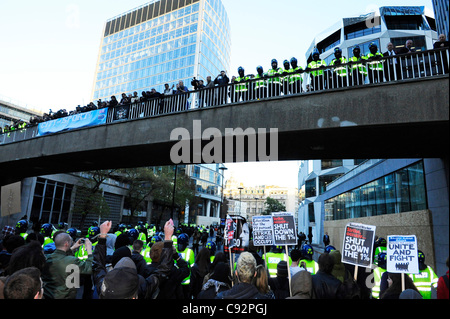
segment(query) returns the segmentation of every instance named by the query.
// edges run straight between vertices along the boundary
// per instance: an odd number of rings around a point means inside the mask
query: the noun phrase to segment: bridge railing
[[[364,58],[360,60],[326,66],[315,69],[311,68],[301,69],[295,72],[278,74],[273,76],[256,77],[240,82],[233,82],[227,85],[201,89],[184,93],[167,95],[161,98],[156,98],[141,102],[109,108],[106,123],[152,117],[167,114],[178,113],[196,109],[240,103],[286,96],[306,94],[312,92],[319,92],[346,87],[359,87],[377,83],[401,81],[449,74],[449,48],[443,48],[384,57],[379,56],[371,59]],[[36,126],[0,134],[0,145],[32,138],[37,136],[38,130]]]

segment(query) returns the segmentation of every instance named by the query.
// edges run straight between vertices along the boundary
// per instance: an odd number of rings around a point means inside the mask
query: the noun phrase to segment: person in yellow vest
[[[205,247],[208,249],[209,249],[210,253],[210,262],[212,263],[214,261],[216,250],[216,244],[212,241],[208,241]]]
[[[292,264],[292,258],[283,252],[283,248],[280,246],[273,246],[270,251],[270,252],[266,253],[262,258],[266,263],[266,268],[268,269],[270,277],[275,278],[277,275],[277,266],[280,261],[289,261],[289,268]]]
[[[384,82],[384,75],[382,59],[383,57],[382,53],[378,52],[378,47],[373,41],[369,46],[370,53],[366,55],[368,69],[368,73],[369,83],[379,83]]]
[[[380,253],[385,252],[385,254],[387,250],[386,245],[387,247],[387,242],[385,238],[381,237],[380,237],[375,241],[374,246],[374,264],[377,265],[377,259]]]
[[[312,54],[312,60],[307,66],[305,71],[309,72],[311,80],[310,89],[314,91],[323,90],[327,87],[327,76],[328,70],[323,70],[327,65],[325,61],[320,59],[320,55],[319,51],[315,47]]]
[[[154,244],[164,240],[159,236],[154,235],[150,240],[149,244],[143,249],[141,253],[143,256],[147,264],[151,264],[152,263],[151,254],[151,248]]]
[[[231,91],[232,97],[231,95],[232,102],[236,102],[240,101],[241,98],[243,102],[244,101],[247,101],[249,97],[249,85],[248,81],[250,78],[249,76],[245,76],[245,71],[243,67],[239,67],[238,72],[239,76],[235,78],[233,88],[234,86],[234,90]]]
[[[100,228],[97,226],[90,226],[88,230],[87,236],[86,236],[90,241],[92,245],[92,250],[93,250],[98,241],[97,238],[100,233]],[[88,252],[85,244],[82,240],[82,244],[79,248],[74,254],[75,256],[81,260],[86,260],[88,257]]]
[[[268,76],[264,73],[263,68],[262,66],[257,66],[256,71],[257,69],[257,73],[255,77],[254,88],[254,95],[256,99],[262,99],[267,97],[267,82],[265,78]]]
[[[40,232],[44,237],[44,242],[42,246],[43,247],[47,245],[48,244],[53,243],[52,235],[53,231],[53,227],[50,223],[46,223],[41,226]]]
[[[381,282],[382,274],[386,272],[387,262],[386,263],[387,257],[386,252],[382,252],[378,254],[377,261],[377,265],[375,269],[373,270],[374,280],[374,284],[371,290],[371,297],[374,299],[379,299],[380,295]]]
[[[195,258],[194,251],[188,247],[189,243],[189,236],[185,233],[183,233],[178,236],[177,241],[176,249],[177,253],[181,254],[181,258],[187,262],[189,269],[193,266],[195,262]],[[186,299],[189,295],[190,275],[190,271],[188,276],[183,280],[181,284],[183,289],[183,293]]]
[[[290,91],[289,88],[290,82],[290,78],[289,74],[291,71],[291,69],[289,61],[287,59],[283,61],[283,65],[284,69],[281,69],[281,72],[283,76],[281,79],[282,87],[282,91],[284,94],[285,95],[289,95]]]
[[[148,244],[147,243],[147,229],[145,226],[143,221],[138,221],[137,225],[134,228],[138,231],[139,235],[138,234],[138,239],[144,242],[144,245]]]
[[[282,88],[281,77],[282,69],[278,67],[278,63],[276,59],[272,59],[271,63],[271,67],[268,71],[266,76],[271,77],[267,80],[268,86],[268,96],[270,97],[275,96],[279,96],[281,93]]]
[[[115,234],[117,237],[121,235],[121,234],[126,232],[126,226],[125,224],[121,224],[118,226],[118,230],[115,233]]]
[[[27,231],[28,227],[28,221],[26,220],[19,220],[16,224],[15,229],[15,233],[19,235],[20,235],[25,241],[28,235]]]
[[[409,274],[415,285],[424,299],[433,299],[433,290],[436,290],[438,281],[439,278],[431,267],[425,264],[425,256],[423,252],[419,250],[418,252],[419,268],[419,274]]]
[[[350,67],[352,71],[351,74],[351,78],[350,85],[363,85],[365,81],[365,79],[367,75],[367,69],[365,65],[366,56],[361,56],[361,52],[360,48],[357,44],[353,49],[353,57],[349,59],[349,62],[355,62]]]
[[[312,246],[308,244],[304,244],[301,249],[302,254],[302,258],[299,262],[299,265],[304,268],[313,275],[316,274],[319,269],[319,266],[317,262],[313,259],[314,251],[313,247]]]
[[[303,81],[302,77],[303,71],[302,67],[298,65],[298,60],[294,57],[293,56],[290,60],[291,69],[288,69],[289,77],[289,90],[290,94],[294,94],[301,93],[302,91],[302,85]]]
[[[331,61],[330,66],[335,66],[332,73],[331,77],[331,84],[330,88],[338,88],[345,87],[349,84],[347,83],[348,79],[348,66],[345,64],[348,62],[346,58],[342,55],[342,50],[338,47],[337,46],[334,50],[334,54],[335,58]]]

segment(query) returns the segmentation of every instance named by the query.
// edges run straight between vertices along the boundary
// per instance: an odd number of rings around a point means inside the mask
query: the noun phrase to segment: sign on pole
[[[368,268],[371,267],[373,246],[376,226],[367,225],[355,223],[350,223],[346,225],[343,243],[342,262]]]
[[[273,223],[272,216],[268,215],[262,216],[253,216],[252,219],[253,238],[253,242],[254,246],[272,246],[274,242],[273,239]]]
[[[294,216],[290,213],[272,213],[273,223],[274,244],[277,246],[292,245],[297,245],[297,237]]]
[[[231,215],[233,216],[228,215],[226,220],[225,239],[224,251],[227,252],[230,248],[232,253],[239,253],[244,251],[249,245],[250,237],[250,233],[248,224],[245,218],[241,216]]]
[[[12,184],[6,185],[1,187],[1,200],[0,198],[1,205],[0,209],[1,209],[1,217],[12,215],[21,212],[21,182],[17,182]]]
[[[387,272],[398,273],[419,274],[419,264],[418,257],[417,240],[415,235],[392,235],[387,237],[387,247],[386,251],[387,259]]]

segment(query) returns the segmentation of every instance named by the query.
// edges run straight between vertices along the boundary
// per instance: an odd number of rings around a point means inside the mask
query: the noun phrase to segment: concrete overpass
[[[331,90],[207,108],[132,120],[53,134],[0,146],[0,185],[5,185],[31,176],[98,169],[163,165],[173,165],[170,155],[171,148],[178,142],[170,139],[172,131],[177,128],[183,128],[190,132],[189,140],[194,143],[200,142],[194,136],[194,120],[201,120],[201,129],[216,128],[220,133],[223,150],[222,162],[236,161],[236,150],[233,157],[225,158],[225,129],[278,128],[278,160],[289,160],[331,158],[402,158],[433,157],[444,158],[448,166],[449,140],[449,76],[433,77]],[[201,145],[206,145],[210,141],[204,140]],[[263,136],[256,131],[257,139]]]

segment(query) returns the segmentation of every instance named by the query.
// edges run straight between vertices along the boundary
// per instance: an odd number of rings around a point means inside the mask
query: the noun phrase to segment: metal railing
[[[113,108],[109,107],[106,123],[152,117],[183,112],[191,110],[267,99],[279,97],[305,94],[312,92],[318,92],[348,87],[358,87],[378,83],[401,81],[449,74],[449,48],[438,49],[398,55],[369,59],[363,58],[359,60],[312,69],[307,68],[296,72],[279,74],[273,76],[255,77],[245,81],[191,91],[184,93],[174,94],[126,105],[120,105]],[[0,134],[0,145],[32,138],[37,136],[38,130],[37,125],[25,129],[8,132]]]

